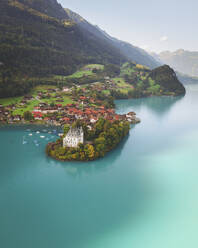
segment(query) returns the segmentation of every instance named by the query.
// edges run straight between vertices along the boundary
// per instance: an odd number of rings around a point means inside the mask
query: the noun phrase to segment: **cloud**
[[[162,36],[160,39],[161,42],[164,42],[168,40],[168,37],[166,36]]]

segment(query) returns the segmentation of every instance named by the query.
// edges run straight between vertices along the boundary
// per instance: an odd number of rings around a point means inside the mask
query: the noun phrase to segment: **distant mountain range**
[[[194,51],[188,51],[181,49],[174,52],[166,51],[159,54],[158,53],[158,57],[162,62],[167,64],[174,68],[175,70],[193,77],[198,77],[198,52]]]
[[[184,84],[198,84],[198,52],[191,52],[181,49],[174,52],[170,52],[168,51],[162,52],[158,54],[153,52],[149,54],[156,60],[156,61],[162,65],[163,64],[167,64],[173,68],[175,70],[178,77],[180,81]]]

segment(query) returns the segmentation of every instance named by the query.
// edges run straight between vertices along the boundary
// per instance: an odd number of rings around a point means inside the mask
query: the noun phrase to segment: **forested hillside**
[[[54,0],[49,1],[45,0],[12,0],[6,1],[4,0],[0,2],[0,60],[1,64],[0,69],[1,73],[0,84],[0,97],[4,96],[20,94],[29,87],[28,83],[24,86],[19,79],[26,78],[26,83],[30,77],[42,77],[50,74],[67,75],[71,74],[81,65],[92,63],[109,63],[118,64],[127,60],[121,55],[118,50],[94,35],[81,30],[74,22],[70,20],[63,8]],[[11,87],[13,91],[10,92]]]
[[[69,9],[65,9],[66,12],[70,19],[76,22],[78,25],[80,27],[87,31],[88,31],[96,36],[100,39],[102,39],[107,42],[112,46],[119,50],[120,54],[121,54],[126,57],[130,60],[136,63],[141,64],[148,67],[152,69],[157,67],[161,64],[152,57],[152,56],[142,49],[134,46],[131,44],[127,42],[122,41],[110,36],[106,32],[102,30],[97,26],[95,26],[91,24],[82,17]],[[129,31],[130,33],[130,28]]]
[[[160,90],[165,93],[170,93],[171,89],[162,86],[155,85],[159,83],[158,78],[154,78],[155,84],[142,78],[142,84],[138,80],[142,73],[150,71],[147,67],[141,70],[142,64],[152,68],[158,65],[154,58],[144,51],[129,44],[113,38],[96,26],[93,26],[77,14],[67,9],[63,9],[61,5],[55,0],[1,0],[0,5],[0,97],[12,97],[26,94],[33,87],[40,84],[64,84],[79,83],[77,84],[89,83],[104,80],[104,77],[111,77],[112,70],[120,71],[124,62],[130,62],[136,70],[131,74],[126,76],[126,80],[132,83],[137,83],[138,87],[133,86],[137,92],[136,96],[144,95],[144,90],[149,94],[161,94]],[[80,78],[76,78],[74,73],[87,64],[101,64],[105,69],[102,73],[96,69],[91,75]],[[165,75],[166,86],[169,85],[168,79],[172,79],[173,72],[167,69],[160,71],[160,80]],[[178,92],[178,94],[182,93],[183,89]],[[146,91],[149,87],[149,92]],[[70,77],[67,75],[74,75]]]

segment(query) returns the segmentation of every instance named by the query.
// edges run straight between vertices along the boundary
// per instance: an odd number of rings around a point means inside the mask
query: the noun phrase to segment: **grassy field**
[[[37,86],[33,89],[36,91],[47,91],[49,89],[55,89],[58,87],[51,85],[40,85],[38,86]]]
[[[130,84],[126,83],[124,79],[122,78],[114,78],[113,80],[116,84],[118,87],[123,88],[133,88]]]
[[[122,92],[122,93],[127,94],[129,91],[134,89],[135,88],[131,85],[125,82],[126,81],[122,78],[114,78],[113,80],[115,84],[119,87],[116,89]]]
[[[51,85],[41,85],[37,86],[33,89],[32,90],[30,94],[33,95],[37,94],[38,92],[42,92],[46,93],[48,89],[55,89],[58,87]]]
[[[0,99],[0,104],[4,105],[2,106],[7,106],[12,104],[16,104],[21,101],[23,97],[14,97],[12,98],[4,98]]]
[[[43,85],[45,86],[38,86],[33,89],[32,94],[35,98],[37,96],[38,92],[42,92],[46,93],[48,89],[54,89],[58,87],[54,86],[49,86]],[[56,100],[57,100],[55,96],[56,96],[56,93],[50,93],[50,96],[52,97],[49,98],[37,100],[38,101],[37,103],[38,105],[38,102],[43,102],[49,104],[53,103],[56,104],[57,104]],[[60,103],[64,105],[68,104],[73,103],[72,99],[66,94],[63,92],[59,93],[58,93],[63,99],[61,100],[65,101]]]
[[[39,100],[34,100],[30,101],[27,105],[23,106],[18,106],[17,104],[16,108],[17,106],[17,109],[13,111],[13,115],[23,115],[24,112],[28,111],[32,112],[34,110],[34,106],[35,107],[39,104]]]
[[[103,70],[104,69],[104,65],[98,64],[88,64],[90,65],[86,65],[84,68],[84,69],[88,68],[86,69],[94,69],[95,68],[99,70]]]
[[[55,98],[48,98],[50,99],[46,99],[38,100],[34,99],[24,106],[22,106],[16,105],[17,109],[13,111],[13,115],[23,115],[24,112],[28,111],[32,112],[34,109],[34,107],[38,106],[40,102],[44,102],[49,104],[53,103],[54,104],[59,104],[57,103]],[[64,102],[59,103],[63,105],[69,104],[74,102],[67,96],[64,96],[63,99]]]
[[[128,94],[129,90],[132,90],[132,88],[126,88],[124,89],[119,89],[120,91],[121,92],[125,94]]]
[[[93,75],[93,72],[92,71],[84,70],[80,70],[71,75],[66,78],[81,78],[85,76],[89,76]]]
[[[135,72],[135,67],[131,67],[127,66],[130,64],[128,63],[127,63],[123,64],[123,66],[121,67],[121,71],[120,76],[126,75],[130,75]]]
[[[2,106],[7,106],[11,104],[15,104],[16,108],[12,113],[14,114],[12,115],[23,115],[24,112],[28,111],[32,112],[34,109],[34,107],[38,106],[40,102],[44,102],[49,104],[54,103],[54,104],[58,104],[60,102],[56,102],[57,99],[55,97],[56,93],[50,93],[51,98],[41,99],[36,99],[36,97],[38,94],[38,92],[41,92],[46,93],[48,89],[54,89],[58,87],[54,86],[42,85],[43,86],[38,86],[33,89],[30,94],[31,95],[35,98],[34,99],[30,101],[25,105],[24,106],[20,106],[20,103],[23,98],[24,97],[16,97],[10,98],[0,99],[0,104],[4,105]],[[62,92],[58,94],[61,95],[63,99],[61,100],[65,101],[60,103],[63,105],[73,103],[72,99],[68,95],[63,92]]]
[[[83,67],[79,70],[74,73],[73,74],[66,77],[59,77],[59,79],[64,80],[66,80],[68,78],[81,78],[85,76],[91,76],[95,74],[92,71],[92,69],[97,68],[95,69],[102,70],[104,69],[104,65],[96,64],[90,64],[88,65],[87,65]]]
[[[110,95],[110,90],[103,90],[102,92],[106,95]]]
[[[68,104],[73,103],[73,102],[69,96],[63,96],[63,99],[61,99],[65,102],[61,102],[59,103],[63,105],[64,105]],[[56,98],[53,97],[48,99],[43,99],[39,101],[44,102],[48,104],[54,103],[55,104],[59,104],[57,101],[56,103]]]

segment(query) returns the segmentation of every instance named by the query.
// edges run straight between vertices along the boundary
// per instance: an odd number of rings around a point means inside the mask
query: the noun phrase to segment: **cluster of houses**
[[[43,123],[51,125],[62,126],[66,124],[71,124],[77,120],[81,120],[86,123],[89,128],[92,129],[92,127],[97,121],[101,117],[113,122],[116,120],[126,120],[132,123],[136,123],[140,121],[136,116],[134,112],[129,113],[126,115],[122,115],[116,114],[114,109],[105,108],[105,106],[100,106],[90,107],[89,104],[78,104],[80,103],[72,104],[68,104],[65,106],[61,104],[56,104],[52,106],[46,103],[41,103],[32,111],[33,121],[39,121]],[[19,115],[11,115],[10,107],[4,107],[0,104],[0,122],[12,123],[17,122],[24,122],[23,116]],[[80,101],[85,99],[81,97]]]
[[[71,124],[75,121],[78,120],[82,120],[91,129],[92,127],[97,121],[100,117],[104,118],[110,121],[110,122],[114,122],[116,120],[122,121],[126,120],[132,123],[136,123],[140,121],[139,120],[136,116],[134,112],[129,113],[126,115],[122,115],[116,114],[114,109],[107,109],[103,106],[91,107],[85,106],[78,104],[66,104],[68,105],[64,106],[61,104],[57,104],[52,107],[46,104],[44,104],[37,107],[36,106],[34,110],[32,113],[34,117],[35,120],[39,120],[42,121],[42,120],[48,124],[59,125],[61,126],[67,124]]]
[[[81,93],[78,95],[70,95],[75,104],[70,104],[64,105],[64,97],[61,93],[71,93],[73,88],[69,88],[65,87],[62,90],[53,88],[48,89],[44,92],[37,92],[37,96],[27,95],[17,105],[13,104],[6,107],[0,105],[0,122],[11,123],[19,122],[23,122],[24,120],[22,115],[12,115],[12,112],[16,110],[18,106],[22,108],[34,100],[38,100],[38,106],[36,106],[32,112],[33,119],[32,122],[38,121],[46,124],[60,126],[67,124],[71,124],[75,121],[80,119],[84,121],[90,129],[97,121],[101,117],[102,117],[112,122],[116,120],[126,120],[132,123],[136,123],[140,121],[135,115],[136,114],[132,112],[126,115],[120,115],[116,114],[114,109],[105,108],[103,101],[95,98],[89,93],[96,91],[100,92],[111,87],[115,86],[113,81],[108,77],[105,78],[105,84],[99,83],[94,83],[89,86],[92,89],[81,88]],[[53,98],[51,97],[55,98],[54,104],[49,104],[42,99],[48,99]],[[75,88],[79,88],[78,84]]]
[[[10,113],[8,109],[4,107],[2,106],[4,105],[0,105],[0,122],[4,122],[5,121],[9,118]]]
[[[97,91],[101,91],[99,92],[106,90],[112,90],[116,88],[117,88],[117,86],[115,82],[111,79],[109,77],[105,77],[105,79],[104,77],[105,83],[100,83],[96,82],[91,85],[92,90]]]
[[[0,106],[0,123],[8,123],[21,122],[23,120],[22,116],[18,115],[12,115],[11,113],[11,109],[15,110],[14,109],[14,105],[9,106],[5,107],[1,105]]]

